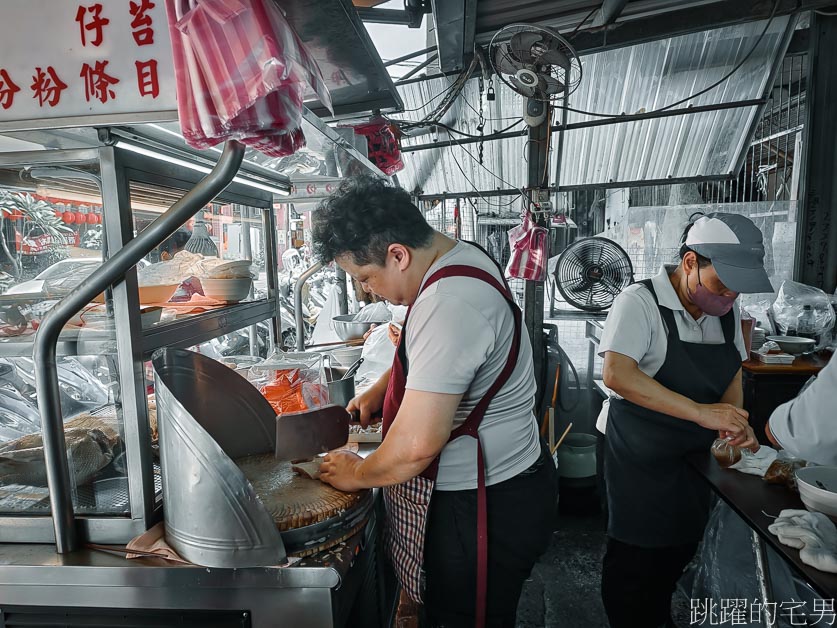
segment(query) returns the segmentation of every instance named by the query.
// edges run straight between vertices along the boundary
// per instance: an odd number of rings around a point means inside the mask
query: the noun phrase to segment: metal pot
[[[332,324],[336,333],[341,340],[346,341],[362,338],[365,333],[369,331],[372,325],[383,325],[389,321],[377,321],[359,322],[354,320],[354,315],[339,315],[332,317]]]
[[[596,477],[596,436],[588,434],[567,434],[567,436],[557,452],[559,473],[562,478],[569,478],[576,479]]]

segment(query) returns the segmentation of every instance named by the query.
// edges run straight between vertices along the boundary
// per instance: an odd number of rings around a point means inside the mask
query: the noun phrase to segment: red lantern
[[[73,224],[76,220],[76,216],[74,212],[65,211],[62,215],[62,219],[65,223],[69,224]]]
[[[88,213],[86,216],[86,220],[87,224],[92,225],[94,225],[98,223],[98,217],[96,214],[92,213]]]
[[[63,218],[63,212],[59,210],[55,210],[54,213],[55,217],[60,220]]]
[[[80,212],[75,212],[75,222],[79,224],[85,224],[86,222],[86,216],[84,213]]]

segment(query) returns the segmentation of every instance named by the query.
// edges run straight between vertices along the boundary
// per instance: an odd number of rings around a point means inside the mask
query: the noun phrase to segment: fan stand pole
[[[550,128],[553,108],[547,103],[542,104],[548,108],[546,117],[539,125],[529,128],[527,145],[528,171],[526,192],[533,204],[549,200],[548,191],[549,183],[548,179],[549,149],[551,135]],[[544,347],[543,320],[545,301],[545,287],[543,281],[528,281],[524,283],[523,306],[524,319],[533,351],[535,377],[539,380],[543,371],[543,355]],[[540,225],[548,227],[548,218],[541,213],[532,217]]]

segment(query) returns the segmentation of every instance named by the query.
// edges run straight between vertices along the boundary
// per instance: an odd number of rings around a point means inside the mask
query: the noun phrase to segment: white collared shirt
[[[837,360],[833,356],[813,383],[804,390],[794,399],[781,405],[774,410],[769,419],[769,427],[774,437],[781,447],[793,456],[824,465],[837,465],[837,416],[834,411],[837,404]]]
[[[646,287],[640,284],[633,284],[624,290],[614,301],[606,320],[599,348],[599,354],[602,358],[606,352],[611,351],[625,355],[635,360],[643,373],[653,378],[664,363],[667,350],[667,331],[652,295]],[[703,344],[723,344],[724,338],[720,318],[704,314],[696,320],[690,315],[681,302],[668,277],[678,267],[674,265],[664,265],[658,274],[650,278],[660,305],[672,310],[681,342]],[[742,361],[748,359],[741,330],[738,308],[734,306],[735,328],[735,344],[739,351]],[[605,433],[609,399],[604,403],[595,426],[601,433]],[[610,396],[619,398],[611,390]]]

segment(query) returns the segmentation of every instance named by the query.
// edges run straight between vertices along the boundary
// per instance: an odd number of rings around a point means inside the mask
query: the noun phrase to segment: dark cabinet
[[[828,354],[798,357],[792,365],[767,365],[757,361],[749,360],[743,363],[742,371],[743,377],[744,408],[750,413],[750,422],[759,441],[763,444],[770,444],[765,433],[765,426],[771,414],[776,407],[794,398],[800,391],[809,378],[818,373],[828,363]]]

